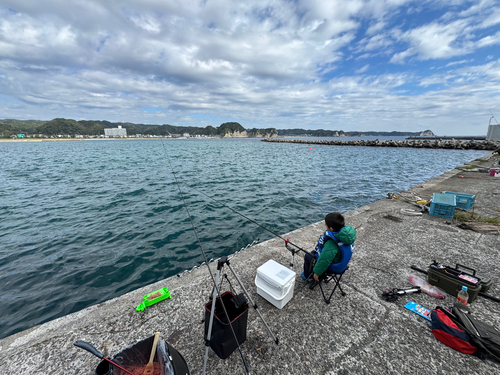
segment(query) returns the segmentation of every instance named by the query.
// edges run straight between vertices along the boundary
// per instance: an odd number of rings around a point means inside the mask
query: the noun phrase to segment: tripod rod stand
[[[253,308],[255,309],[271,336],[277,345],[279,342],[278,338],[274,335],[267,323],[264,319],[258,308],[257,304],[255,304],[247,290],[245,288],[240,279],[235,272],[228,259],[226,259],[225,262],[238,282],[238,283],[251,303]],[[222,257],[225,258],[227,257]]]
[[[258,307],[254,302],[238,276],[231,265],[227,256],[223,256],[218,261],[214,287],[212,297],[212,309],[211,309],[206,345],[205,355],[203,369],[203,374],[206,374],[206,367],[208,356],[208,351],[210,343],[215,312],[216,299],[218,294],[221,295],[219,291],[220,281],[220,277],[223,266],[226,264],[230,270],[253,307],[257,312],[274,341],[277,345],[279,342],[278,338],[273,333],[258,309]],[[221,298],[221,303],[228,321],[234,338],[236,342],[247,373],[250,374],[248,366],[240,347],[225,306]]]
[[[311,253],[301,248],[296,245],[292,244],[288,238],[285,241],[285,245],[286,249],[292,253],[292,256],[290,264],[290,269],[294,270],[293,269],[294,265],[294,258],[295,254],[301,251],[305,253],[305,254],[309,254],[312,255]],[[290,245],[294,246],[293,249]]]

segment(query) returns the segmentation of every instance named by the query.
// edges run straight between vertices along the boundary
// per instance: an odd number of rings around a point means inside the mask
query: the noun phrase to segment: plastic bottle
[[[462,290],[460,290],[457,296],[457,304],[465,306],[467,306],[468,302],[469,294],[468,296],[467,288],[466,286],[462,286]]]

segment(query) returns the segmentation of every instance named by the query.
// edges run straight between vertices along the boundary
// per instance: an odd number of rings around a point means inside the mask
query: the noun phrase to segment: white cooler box
[[[255,283],[257,287],[257,293],[275,306],[281,309],[289,302],[293,295],[296,274],[290,269],[278,263],[273,260],[269,260],[257,269],[257,274],[255,279]]]

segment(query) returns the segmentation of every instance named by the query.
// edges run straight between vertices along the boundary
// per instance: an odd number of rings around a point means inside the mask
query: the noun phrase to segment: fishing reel
[[[420,293],[421,291],[420,286],[415,286],[417,287],[405,288],[404,289],[398,288],[393,288],[389,291],[385,290],[382,294],[382,298],[389,302],[393,302],[397,300],[400,296],[407,294],[416,293]]]

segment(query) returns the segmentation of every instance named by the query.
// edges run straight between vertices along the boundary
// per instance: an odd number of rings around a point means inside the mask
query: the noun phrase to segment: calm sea
[[[0,143],[0,338],[120,295],[199,265],[203,259],[172,171],[177,178],[195,227],[208,259],[230,254],[258,239],[262,241],[272,237],[268,232],[203,195],[200,191],[231,207],[276,233],[282,234],[321,220],[327,212],[351,210],[385,197],[388,192],[398,192],[425,181],[466,162],[485,155],[486,151],[471,151],[333,146],[318,146],[265,143],[255,139],[187,139],[183,140],[101,140],[89,141]]]

